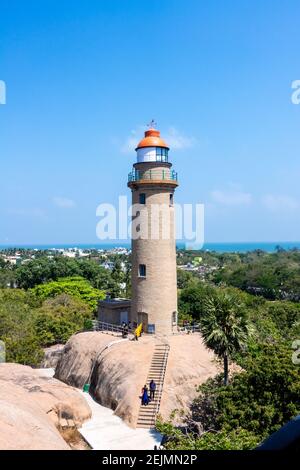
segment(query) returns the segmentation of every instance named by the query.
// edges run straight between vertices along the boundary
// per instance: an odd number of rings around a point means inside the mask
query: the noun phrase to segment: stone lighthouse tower
[[[173,169],[168,157],[169,147],[160,136],[160,132],[151,126],[145,133],[144,137],[136,147],[137,161],[133,165],[133,171],[129,173],[128,184],[132,192],[133,215],[132,220],[132,287],[131,318],[138,323],[143,323],[143,328],[145,332],[161,335],[170,335],[177,325],[177,292],[176,253],[174,207],[174,191],[178,185],[177,174]]]

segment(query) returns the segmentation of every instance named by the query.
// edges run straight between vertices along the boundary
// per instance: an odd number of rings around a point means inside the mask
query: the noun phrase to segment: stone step
[[[151,423],[137,423],[137,426],[135,427],[140,428],[150,429],[153,428],[154,430],[155,426],[155,423],[153,422]]]
[[[138,423],[139,424],[154,424],[155,422],[155,420],[150,418],[139,418]]]
[[[146,424],[139,424],[139,422],[136,426],[137,428],[150,429],[154,428],[155,427],[154,424],[144,425]]]
[[[153,410],[155,407],[156,403],[152,401],[152,402],[148,404],[150,405],[142,405],[140,406],[140,410],[146,410],[144,409],[148,408],[148,410]]]
[[[153,410],[155,410],[157,403],[154,403],[153,406],[150,406],[150,404],[147,406],[141,406],[139,410],[140,413],[144,413],[147,412],[147,413],[151,412],[152,414]]]
[[[155,428],[155,415],[159,408],[161,400],[162,390],[158,391],[163,385],[164,379],[166,366],[169,352],[169,348],[162,344],[157,344],[154,350],[148,374],[146,384],[153,380],[155,381],[157,387],[154,401],[152,401],[146,406],[140,405],[138,417],[136,427],[147,428]],[[150,389],[149,392],[150,395]]]
[[[153,407],[157,404],[158,400],[157,399],[154,401],[149,402],[149,404],[147,405],[140,405],[140,410],[149,409],[155,408]]]

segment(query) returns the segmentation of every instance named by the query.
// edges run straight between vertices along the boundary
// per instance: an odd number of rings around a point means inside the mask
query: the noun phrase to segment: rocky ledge
[[[67,343],[56,367],[55,377],[73,386],[82,388],[85,383],[90,383],[90,390],[95,399],[101,404],[110,408],[130,425],[134,427],[136,423],[140,403],[139,396],[142,388],[146,381],[155,345],[159,339],[145,335],[138,341],[123,341],[113,336],[99,332],[87,332],[75,335]],[[188,335],[175,335],[168,338],[170,349],[161,404],[160,413],[164,418],[169,418],[170,414],[174,409],[187,410],[196,393],[197,386],[220,372],[220,367],[213,353],[204,346],[200,335],[195,333]]]
[[[5,450],[60,450],[71,449],[61,436],[57,428],[58,417],[72,419],[78,426],[91,416],[91,411],[84,399],[77,390],[53,378],[46,376],[41,370],[35,370],[30,367],[17,364],[6,363],[0,365],[0,449]]]

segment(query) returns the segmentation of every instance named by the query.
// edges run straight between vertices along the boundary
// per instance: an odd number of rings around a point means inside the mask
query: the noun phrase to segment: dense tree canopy
[[[285,346],[275,345],[266,345],[258,358],[249,360],[246,371],[235,375],[228,387],[222,386],[222,378],[211,379],[199,388],[199,396],[194,402],[191,410],[192,414],[187,427],[189,433],[183,433],[170,423],[158,423],[158,428],[168,436],[170,440],[166,447],[170,449],[246,449],[253,448],[265,438],[291,419],[300,414],[300,377],[299,368],[291,361],[291,349]]]
[[[16,289],[2,289],[0,292],[0,339],[5,343],[6,351],[6,361],[32,365],[37,365],[43,357],[43,353],[40,342],[36,334],[34,324],[34,317],[32,311],[32,305],[30,297],[27,293]]]
[[[91,310],[86,303],[77,297],[66,294],[61,294],[43,302],[42,306],[37,311],[34,320],[34,325],[37,337],[43,346],[49,346],[58,343],[64,343],[75,333],[79,331],[90,330],[92,327],[92,315]]]
[[[97,289],[93,288],[89,282],[83,278],[79,277],[67,277],[46,284],[42,284],[35,287],[31,292],[36,298],[41,300],[45,300],[51,297],[55,297],[62,294],[67,294],[83,301],[95,312],[97,308],[99,300],[104,299],[105,297],[105,293]]]

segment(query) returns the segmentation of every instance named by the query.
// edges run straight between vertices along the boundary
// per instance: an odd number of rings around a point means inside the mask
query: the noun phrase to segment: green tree
[[[246,347],[250,334],[251,329],[246,314],[245,306],[240,302],[240,298],[233,293],[229,293],[222,289],[214,292],[214,294],[204,299],[203,310],[203,314],[200,318],[200,325],[202,336],[207,347],[212,349],[218,357],[223,358],[224,368],[224,384],[228,385],[228,363],[230,356]]]
[[[199,320],[204,310],[204,302],[207,296],[212,295],[214,288],[203,283],[195,279],[185,288],[181,290],[179,297],[179,311],[181,315],[186,316],[191,316],[194,320]]]
[[[71,296],[82,300],[90,307],[93,312],[95,312],[97,308],[99,300],[105,299],[105,294],[104,292],[94,288],[91,285],[88,281],[81,277],[71,277],[69,278],[63,278],[49,283],[36,286],[31,292],[37,298],[42,301],[43,301],[51,297],[55,297],[62,294],[67,294]]]
[[[14,362],[31,365],[35,366],[39,364],[43,356],[43,352],[35,331],[32,314],[32,308],[30,304],[30,297],[23,291],[16,289],[4,289],[0,291],[0,339],[5,343],[6,351],[6,360],[9,362]]]
[[[178,289],[183,289],[188,287],[191,282],[195,279],[195,277],[192,273],[188,271],[184,271],[183,269],[177,269],[177,285]]]
[[[271,345],[265,345],[258,357],[248,359],[247,370],[241,373],[235,374],[230,384],[226,387],[221,385],[218,380],[210,380],[200,387],[200,395],[193,405],[193,419],[202,422],[205,429],[210,428],[217,430],[223,429],[229,431],[240,427],[254,433],[262,439],[274,432],[280,427],[300,413],[300,382],[299,365],[292,364],[292,350],[283,344],[278,343]]]
[[[225,430],[204,432],[199,437],[191,432],[186,432],[184,433],[169,422],[158,421],[156,424],[156,429],[162,434],[167,437],[166,443],[163,446],[168,450],[249,450],[254,449],[260,441],[259,437],[252,433],[244,429],[239,428],[229,431]]]
[[[39,340],[43,346],[49,346],[58,343],[65,343],[73,334],[87,329],[91,329],[92,314],[88,305],[83,301],[78,298],[65,294],[62,294],[54,298],[50,298],[44,302],[41,308],[39,308],[35,316],[34,324],[36,333]]]

